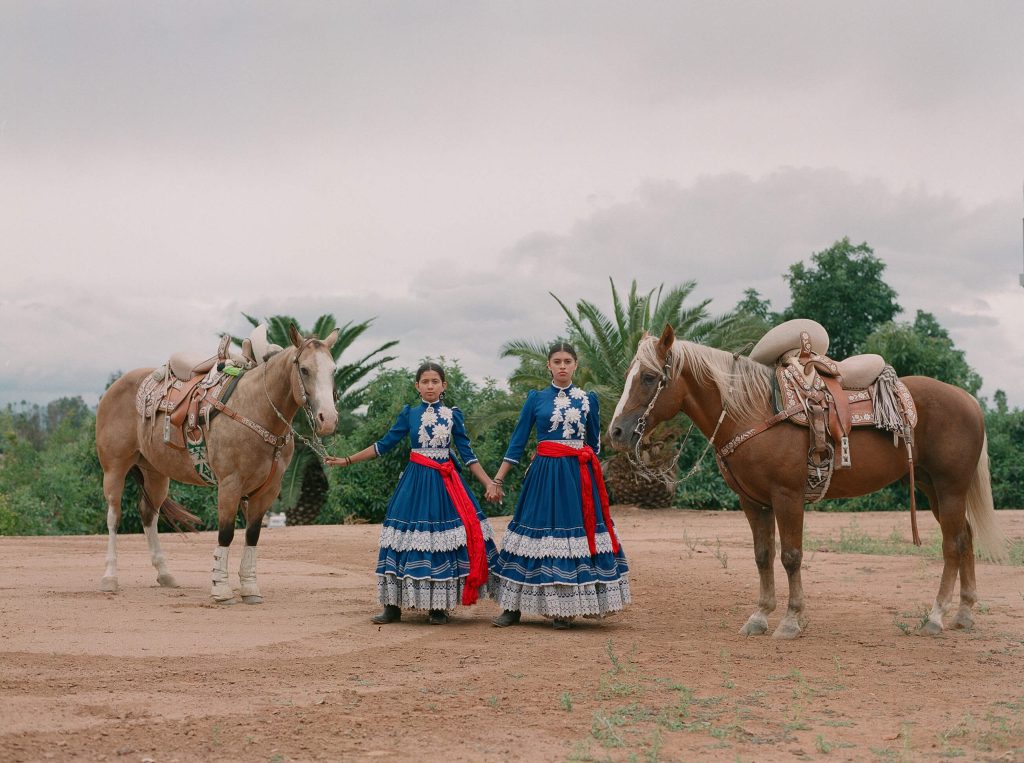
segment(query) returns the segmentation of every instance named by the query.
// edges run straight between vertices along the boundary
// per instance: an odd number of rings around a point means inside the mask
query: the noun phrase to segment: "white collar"
[[[571,382],[565,387],[560,387],[552,382],[551,386],[557,390],[562,392],[566,392],[575,385]]]

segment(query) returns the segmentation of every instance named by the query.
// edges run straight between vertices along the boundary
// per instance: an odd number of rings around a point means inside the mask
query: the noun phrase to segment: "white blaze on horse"
[[[923,490],[942,531],[943,569],[938,593],[922,633],[934,635],[943,631],[943,615],[952,608],[955,582],[960,578],[960,604],[951,625],[965,630],[973,627],[972,607],[977,601],[974,544],[998,562],[1007,558],[1006,542],[996,520],[990,487],[984,418],[978,402],[964,390],[928,377],[912,376],[897,380],[892,369],[873,364],[871,356],[860,356],[838,363],[824,356],[825,349],[813,351],[812,331],[765,354],[763,362],[677,339],[669,325],[660,336],[642,337],[608,431],[614,448],[636,450],[643,436],[682,410],[710,442],[725,480],[736,493],[752,531],[761,592],[757,606],[740,631],[745,636],[767,633],[769,616],[776,607],[774,572],[776,524],[780,534],[781,560],[789,579],[789,605],[773,636],[792,639],[801,633],[805,621],[801,576],[804,504],[815,500],[864,495],[903,478]],[[781,355],[789,346],[797,346],[799,356]],[[781,411],[772,403],[781,396]],[[786,323],[771,332],[785,331]]]
[[[161,509],[170,521],[195,523],[198,519],[168,498],[169,480],[201,486],[216,484],[218,495],[218,545],[214,552],[211,595],[220,604],[237,601],[228,579],[228,554],[240,506],[246,523],[245,543],[239,568],[240,596],[245,603],[263,602],[256,575],[256,549],[264,515],[279,493],[283,476],[294,450],[291,423],[299,408],[304,408],[318,436],[334,433],[338,419],[334,395],[335,364],[331,351],[339,332],[336,328],[326,339],[303,338],[294,326],[289,329],[292,345],[265,358],[251,353],[227,400],[216,399],[220,392],[211,384],[217,376],[217,367],[183,380],[177,395],[199,393],[189,413],[189,399],[183,399],[177,411],[165,410],[162,398],[168,389],[159,390],[153,368],[136,369],[121,376],[104,394],[97,407],[96,430],[97,451],[104,475],[104,494],[107,504],[108,548],[101,590],[111,592],[118,589],[116,539],[126,474],[141,475],[140,514],[159,585],[176,588],[159,543],[157,526]],[[180,434],[177,413],[187,417]]]

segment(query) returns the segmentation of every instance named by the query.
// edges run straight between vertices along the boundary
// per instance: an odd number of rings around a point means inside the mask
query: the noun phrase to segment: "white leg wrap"
[[[234,597],[234,593],[228,582],[228,560],[229,548],[218,546],[214,552],[214,564],[212,570],[212,588],[211,595],[217,601],[231,601]]]
[[[156,569],[158,574],[158,582],[161,586],[170,587],[176,587],[176,582],[166,566],[165,558],[160,545],[157,526],[159,519],[158,515],[153,518],[152,524],[144,526],[144,530],[151,556],[151,562]]]
[[[108,535],[108,541],[105,572],[101,584],[100,590],[107,592],[116,592],[118,588],[117,577],[117,552],[116,547],[117,525],[117,516],[113,507],[108,505],[107,519]]]
[[[240,590],[241,597],[261,596],[256,577],[257,551],[257,547],[246,545],[244,548],[239,568]]]

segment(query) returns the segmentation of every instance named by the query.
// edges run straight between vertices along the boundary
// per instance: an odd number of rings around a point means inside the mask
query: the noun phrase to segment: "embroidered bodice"
[[[538,441],[556,440],[572,446],[589,445],[596,453],[600,453],[600,419],[598,399],[595,393],[585,391],[573,385],[563,389],[551,385],[543,390],[531,391],[528,395],[503,460],[518,464],[522,457],[532,430],[536,429]]]
[[[467,466],[478,461],[472,449],[466,430],[462,412],[457,408],[450,408],[439,401],[434,403],[421,402],[418,406],[404,406],[397,417],[395,423],[385,436],[373,444],[378,455],[382,455],[395,447],[408,436],[410,446],[415,450],[436,460],[448,460],[450,450],[454,448],[463,462]]]

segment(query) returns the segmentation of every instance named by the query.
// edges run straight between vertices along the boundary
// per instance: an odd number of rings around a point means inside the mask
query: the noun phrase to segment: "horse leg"
[[[272,498],[268,491],[262,496],[252,501],[244,503],[246,522],[246,541],[239,569],[240,593],[243,602],[247,604],[260,604],[264,601],[259,588],[256,575],[257,555],[257,545],[262,527],[262,519],[271,502]]]
[[[750,616],[740,631],[740,636],[764,635],[768,629],[768,615],[776,609],[774,573],[775,545],[775,516],[770,506],[762,506],[741,497],[740,504],[750,525],[753,537],[755,559],[760,581],[759,598],[757,608]]]
[[[124,481],[131,464],[113,465],[104,470],[103,484],[104,494],[107,504],[107,519],[108,539],[105,570],[100,585],[100,591],[112,593],[118,591],[116,537],[121,514],[121,500],[124,488]]]
[[[150,469],[142,468],[144,480],[143,485],[146,495],[140,498],[140,513],[142,517],[144,530],[151,557],[151,562],[158,572],[157,581],[160,586],[174,588],[179,586],[167,567],[160,543],[158,533],[159,511],[169,492],[169,478]]]
[[[776,495],[773,499],[773,506],[778,523],[781,547],[781,560],[789,580],[789,597],[787,611],[773,634],[774,639],[794,639],[800,635],[804,624],[803,613],[804,607],[801,577],[803,521],[804,508],[802,496],[780,498]]]
[[[937,635],[943,631],[943,614],[950,608],[957,577],[962,567],[969,567],[967,582],[961,579],[961,606],[953,627],[970,628],[973,624],[971,610],[976,600],[976,585],[973,560],[973,543],[970,529],[966,521],[965,496],[948,493],[936,496],[938,502],[933,510],[939,522],[942,534],[943,570],[938,592],[927,620],[919,632],[924,635]],[[970,559],[965,558],[969,553]]]
[[[240,496],[237,492],[227,489],[223,483],[218,488],[218,546],[214,552],[214,564],[212,570],[212,581],[211,595],[217,603],[230,604],[237,603],[233,590],[228,581],[228,564],[229,548],[234,536],[234,527]]]

